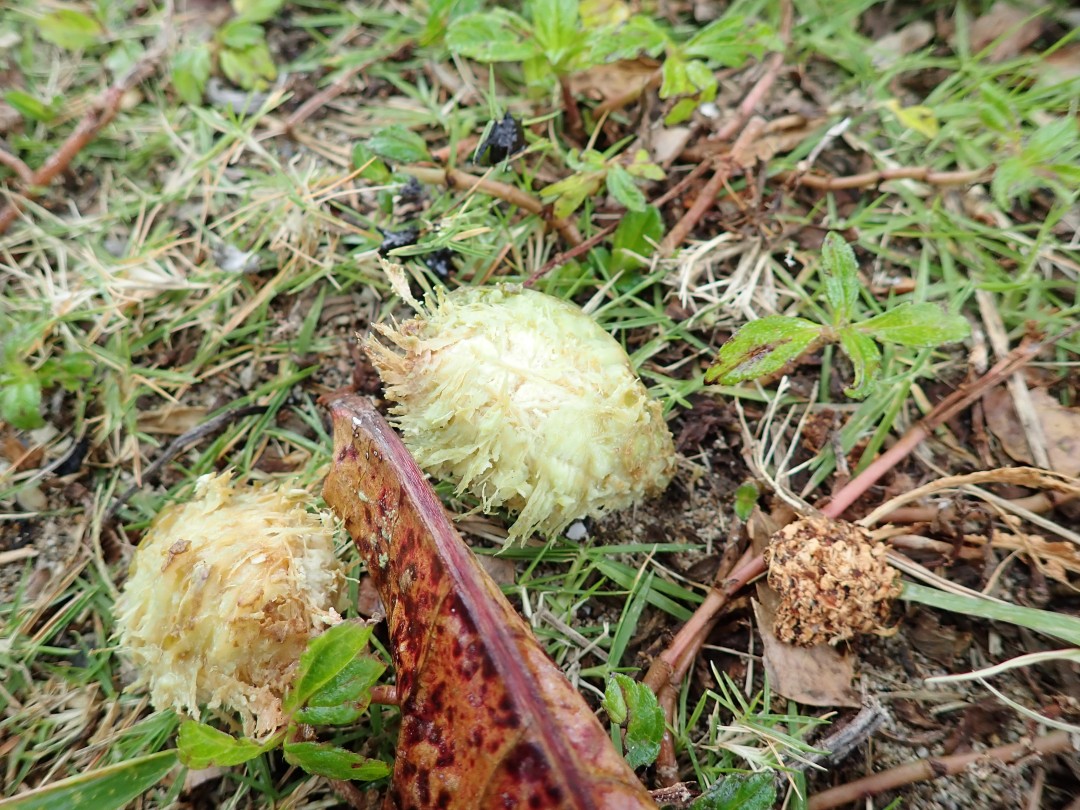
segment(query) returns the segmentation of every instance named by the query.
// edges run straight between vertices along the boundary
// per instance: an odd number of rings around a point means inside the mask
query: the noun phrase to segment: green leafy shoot
[[[745,324],[721,347],[716,362],[706,373],[705,382],[729,385],[775,374],[804,354],[820,345],[826,333],[824,326],[805,319],[782,316],[770,316]]]
[[[695,800],[691,806],[691,810],[771,810],[776,800],[775,776],[771,770],[754,773],[731,773],[715,783]]]
[[[733,508],[737,517],[744,522],[748,520],[758,502],[761,493],[754,482],[749,481],[740,485],[736,490]]]
[[[422,137],[400,125],[394,125],[381,129],[368,139],[366,146],[374,155],[399,164],[412,163],[431,159],[426,143]]]
[[[178,735],[178,749],[180,761],[189,768],[200,769],[212,766],[226,767],[241,764],[255,758],[261,754],[278,746],[283,740],[283,733],[276,734],[264,743],[257,743],[249,739],[235,737],[206,724],[188,719],[181,724]]]
[[[609,156],[587,148],[581,153],[571,152],[567,157],[567,165],[574,169],[575,173],[544,188],[540,192],[542,201],[554,203],[553,209],[556,216],[560,218],[569,217],[589,198],[598,194],[605,184],[614,198],[632,212],[643,213],[646,209],[646,198],[636,183],[645,180],[659,180],[664,178],[664,171],[658,166],[650,162],[645,150],[638,150],[628,164],[619,156]]]
[[[205,724],[189,720],[181,725],[178,740],[179,759],[190,768],[204,768],[211,765],[226,767],[244,763],[280,746],[287,760],[311,773],[338,779],[374,780],[387,776],[390,770],[385,763],[360,756],[331,745],[300,737],[298,726],[344,725],[355,722],[369,706],[372,688],[385,670],[385,665],[374,657],[363,654],[373,628],[353,621],[345,621],[327,630],[310,641],[300,660],[297,675],[283,702],[283,707],[289,718],[287,726],[263,742],[236,737]]]
[[[388,764],[379,760],[370,759],[331,744],[305,741],[306,742],[286,742],[283,748],[286,761],[302,768],[307,772],[333,779],[346,780],[371,781],[384,778],[390,774],[390,768]]]
[[[5,799],[0,799],[0,807],[4,810],[52,810],[63,807],[72,810],[120,810],[160,781],[175,765],[177,758],[175,750],[166,750],[88,771]]]
[[[861,288],[856,257],[851,247],[835,232],[830,232],[823,242],[820,272],[828,318],[827,325],[791,316],[769,316],[747,324],[735,332],[720,348],[715,362],[706,373],[705,382],[729,385],[776,375],[804,355],[827,344],[837,344],[852,363],[855,378],[844,394],[854,398],[866,397],[873,391],[882,367],[882,352],[877,343],[888,343],[911,348],[931,348],[965,339],[971,333],[967,322],[961,315],[945,313],[933,303],[902,303],[880,314],[861,321],[855,321]]]
[[[310,641],[305,652],[301,655],[298,672],[293,686],[286,695],[283,704],[284,710],[291,712],[301,707],[324,689],[341,688],[340,676],[367,645],[372,632],[372,627],[351,621],[345,621],[330,628]],[[353,694],[347,699],[355,699],[357,695]]]
[[[602,704],[612,720],[620,725],[625,725],[625,757],[629,765],[634,769],[651,764],[658,755],[665,728],[663,713],[652,690],[645,683],[638,682],[623,674],[616,673],[609,676]]]

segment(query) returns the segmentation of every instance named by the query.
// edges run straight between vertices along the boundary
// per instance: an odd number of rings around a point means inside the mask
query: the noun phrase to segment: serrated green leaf
[[[58,108],[55,102],[47,103],[24,91],[18,90],[12,90],[4,92],[4,100],[26,119],[48,123],[56,116]]]
[[[0,418],[17,429],[28,430],[40,427],[44,424],[40,411],[42,398],[41,382],[33,370],[23,363],[17,361],[6,366],[0,379]]]
[[[529,31],[529,25],[523,18],[506,9],[495,8],[487,11],[462,16],[452,22],[446,32],[446,45],[451,52],[482,62],[524,61],[539,55],[539,47],[534,40],[525,38],[525,33]]]
[[[636,185],[632,176],[621,166],[613,164],[608,171],[606,180],[608,189],[614,198],[631,211],[640,212],[644,211],[646,206],[646,199],[644,194]]]
[[[662,67],[662,81],[659,96],[664,99],[693,94],[696,89],[688,74],[686,61],[674,55],[669,55]]]
[[[253,22],[247,22],[239,17],[228,22],[219,29],[217,35],[218,40],[230,49],[241,50],[256,45],[265,40],[265,32],[261,26]]]
[[[716,362],[706,373],[704,382],[728,385],[768,375],[779,371],[811,348],[823,333],[822,325],[804,319],[782,316],[771,316],[748,323],[738,330],[719,350]]]
[[[599,172],[580,172],[563,179],[546,187],[540,191],[540,196],[545,202],[554,200],[553,211],[556,217],[565,218],[571,215],[584,201],[588,197],[597,193],[606,174],[606,170]]]
[[[274,17],[284,4],[284,0],[232,0],[232,4],[237,13],[239,19],[249,22],[258,23],[267,21]]]
[[[704,61],[693,59],[686,62],[686,76],[698,94],[714,96],[717,88],[717,82],[713,72]],[[712,100],[708,99],[702,98],[702,100]]]
[[[698,106],[699,102],[694,98],[684,98],[675,104],[665,117],[664,120],[665,124],[672,126],[687,120],[691,117]]]
[[[12,797],[0,800],[2,810],[55,810],[60,807],[69,810],[119,810],[160,781],[176,763],[177,757],[175,750],[169,750],[124,761],[95,770],[88,771]]]
[[[874,340],[850,327],[839,330],[839,344],[852,363],[854,371],[854,380],[851,387],[845,388],[844,393],[851,398],[862,398],[871,393],[881,364],[881,353]]]
[[[858,331],[871,336],[877,340],[912,347],[932,348],[945,343],[960,341],[969,336],[971,330],[966,320],[960,315],[945,313],[938,305],[930,303],[916,304],[905,303],[895,307],[875,317],[854,326]]]
[[[748,774],[738,773],[725,776],[697,798],[691,806],[691,810],[771,810],[776,800],[775,778],[771,770]]]
[[[367,758],[330,744],[313,742],[284,743],[283,749],[286,761],[302,768],[309,773],[323,776],[331,779],[369,781],[380,779],[389,775],[391,769],[385,762]]]
[[[352,621],[345,621],[328,629],[310,641],[300,659],[298,671],[295,681],[285,696],[283,703],[286,712],[291,712],[304,705],[321,690],[332,684],[366,646],[372,631],[372,627]]]
[[[635,154],[632,162],[626,166],[627,172],[636,177],[657,181],[665,179],[666,175],[664,171],[661,167],[650,161],[647,151],[643,149],[639,149]]]
[[[621,705],[618,697],[612,694],[610,704],[614,710],[615,714],[609,709],[609,714],[614,721],[616,715],[623,716],[626,727],[625,740],[625,760],[634,769],[653,763],[658,755],[665,728],[663,712],[653,691],[646,685],[619,673],[610,674],[605,693],[605,703],[609,703],[609,695],[612,691],[611,684],[621,695]]]
[[[328,683],[312,695],[305,706],[295,711],[293,717],[295,721],[312,725],[342,725],[354,722],[366,711],[370,701],[370,690],[385,670],[385,664],[371,656],[363,655],[352,660]]]
[[[205,724],[188,719],[180,725],[177,742],[180,761],[189,768],[200,769],[212,766],[227,767],[243,763],[255,758],[265,751],[276,746],[280,739],[276,737],[263,744],[259,744],[249,739],[235,737]]]
[[[833,323],[838,326],[849,322],[853,314],[858,300],[860,287],[858,276],[858,265],[854,252],[849,244],[837,232],[828,232],[822,246],[822,262],[821,269],[825,290],[826,300],[834,316]]]
[[[431,159],[426,143],[420,135],[400,125],[393,125],[379,130],[366,142],[369,149],[379,156],[397,163],[411,163]]]
[[[563,72],[572,54],[580,47],[581,35],[578,29],[579,16],[577,0],[533,0],[528,5],[534,34],[537,41],[551,65],[558,72]]]
[[[633,16],[620,26],[591,32],[587,50],[597,62],[605,62],[635,58],[643,54],[653,57],[659,56],[665,49],[669,41],[667,34],[649,16],[637,14]]]
[[[756,485],[752,482],[746,482],[739,486],[736,491],[733,507],[736,516],[743,522],[747,521],[752,513],[757,503],[760,493]]]
[[[73,9],[62,9],[45,15],[37,21],[37,27],[43,39],[62,48],[69,50],[81,50],[92,46],[104,32],[102,26],[93,17]]]
[[[183,48],[173,56],[171,75],[173,87],[179,97],[187,104],[196,105],[201,103],[205,87],[211,73],[212,59],[209,46],[204,42],[196,46]]]
[[[233,84],[245,90],[256,90],[265,89],[276,76],[276,67],[273,62],[268,46],[264,41],[242,49],[222,48],[219,54],[219,64],[222,71]]]

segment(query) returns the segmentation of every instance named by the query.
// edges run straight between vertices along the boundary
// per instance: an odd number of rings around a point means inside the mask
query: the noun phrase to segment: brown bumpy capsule
[[[872,541],[868,533],[854,524],[820,517],[812,517],[795,521],[773,535],[765,555],[768,566],[768,583],[780,594],[781,602],[777,612],[775,630],[777,637],[786,643],[809,646],[823,642],[835,644],[861,633],[890,635],[895,629],[887,627],[892,603],[900,594],[899,573],[887,563],[885,545]]]

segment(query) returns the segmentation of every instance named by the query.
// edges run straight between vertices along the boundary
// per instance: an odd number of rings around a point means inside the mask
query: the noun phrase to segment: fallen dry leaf
[[[776,609],[779,604],[779,595],[770,587],[760,582],[757,586],[758,599],[752,602],[763,644],[763,658],[767,677],[772,689],[783,697],[808,705],[823,707],[857,707],[861,705],[859,697],[850,685],[854,676],[854,658],[840,653],[836,648],[824,643],[811,647],[799,647],[781,642],[773,632]]]
[[[987,58],[989,62],[999,62],[1019,55],[1022,50],[1037,39],[1041,32],[1043,24],[1041,18],[1033,15],[1032,10],[999,0],[989,10],[972,23],[970,33],[970,47],[973,52],[977,52],[997,41]]]
[[[1065,475],[1080,476],[1080,409],[1064,407],[1043,389],[1030,389],[1031,401],[1043,432],[1051,469]],[[990,391],[984,398],[984,408],[988,428],[1000,442],[1006,453],[1017,462],[1032,463],[1032,456],[1025,432],[1018,418],[1008,390],[1002,386]]]
[[[400,440],[367,400],[349,395],[330,404],[334,427],[333,465],[324,487],[325,500],[342,518],[367,564],[387,611],[401,713],[401,727],[392,781],[384,807],[389,808],[617,808],[655,808],[655,804],[624,760],[616,753],[606,732],[580,695],[543,651],[524,622],[482,568],[445,515],[440,501]]]

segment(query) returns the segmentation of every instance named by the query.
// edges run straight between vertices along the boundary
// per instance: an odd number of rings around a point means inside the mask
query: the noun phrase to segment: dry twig
[[[129,90],[149,77],[156,69],[166,49],[168,34],[161,37],[126,74],[115,82],[86,114],[59,148],[28,178],[22,177],[24,185],[22,200],[13,196],[0,212],[0,235],[5,233],[18,216],[25,202],[40,195],[39,187],[46,187],[60,174],[68,168],[74,159],[118,113],[123,97]]]
[[[1076,747],[1066,731],[1057,731],[1031,740],[1001,746],[980,752],[972,752],[937,758],[928,758],[887,770],[825,791],[810,797],[808,807],[812,810],[824,810],[855,802],[910,783],[929,780],[960,773],[979,761],[992,762],[1001,765],[1008,765],[1030,755],[1046,755],[1075,751]]]

